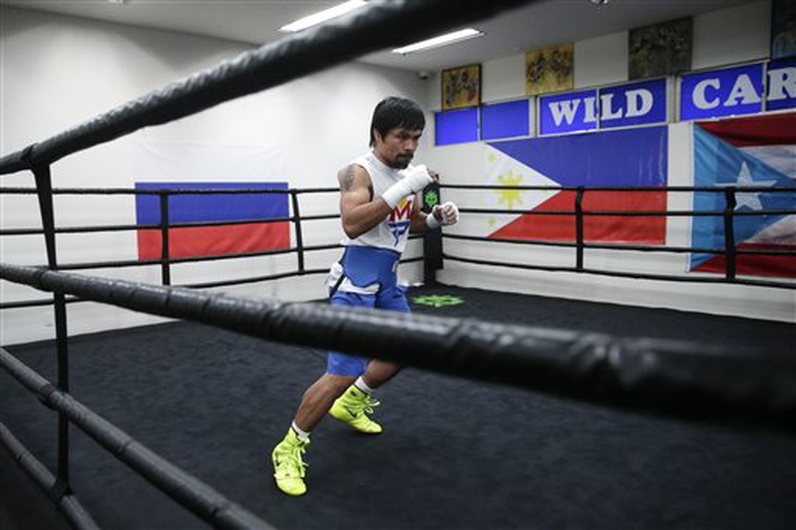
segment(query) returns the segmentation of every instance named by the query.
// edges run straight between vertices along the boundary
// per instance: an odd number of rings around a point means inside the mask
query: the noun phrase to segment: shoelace
[[[369,414],[371,414],[374,412],[374,408],[380,406],[380,401],[373,399],[369,394],[365,398],[363,406],[363,410]]]
[[[296,469],[300,478],[304,477],[306,473],[306,468],[308,468],[309,464],[304,462],[302,456],[306,451],[306,446],[309,444],[303,443],[299,443],[293,447],[287,455],[285,459],[279,462],[279,468],[286,464],[291,469]]]
[[[374,412],[374,408],[380,406],[380,401],[373,399],[370,395],[366,395],[363,399],[358,400],[349,407],[350,411],[355,414],[358,415],[364,411],[369,414],[371,414]]]

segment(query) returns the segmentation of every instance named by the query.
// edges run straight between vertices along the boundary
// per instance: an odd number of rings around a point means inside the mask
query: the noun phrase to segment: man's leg
[[[364,377],[360,376],[352,379],[341,395],[335,399],[328,412],[332,417],[346,423],[358,431],[367,434],[378,434],[382,432],[382,427],[377,423],[371,420],[368,415],[373,413],[375,407],[379,405],[378,401],[372,399],[370,395],[372,391],[370,387],[362,381]],[[372,365],[374,361],[370,361],[368,368]],[[366,371],[363,364],[362,373]]]
[[[339,352],[329,351],[327,361],[327,371],[305,391],[291,426],[285,437],[272,452],[272,459],[275,471],[274,475],[278,487],[284,492],[290,495],[303,495],[306,491],[304,480],[306,466],[302,457],[308,445],[311,431],[330,410],[335,402],[367,368],[367,359]],[[331,304],[339,306],[373,307],[375,296],[338,292],[332,297]]]
[[[304,481],[306,463],[302,459],[310,442],[309,437],[310,433],[332,406],[336,399],[356,380],[356,376],[336,375],[327,372],[323,375],[305,391],[292,424],[285,437],[274,449],[272,453],[272,461],[274,468],[274,476],[278,487],[286,494],[296,496],[305,494],[307,489]]]
[[[367,371],[362,377],[366,385],[371,389],[376,389],[394,377],[401,370],[401,366],[395,363],[390,362],[377,359],[373,359],[368,365]]]
[[[347,376],[331,374],[327,372],[305,391],[294,420],[295,424],[303,431],[311,432],[329,410],[336,399],[356,380],[356,376]]]
[[[366,372],[362,377],[366,385],[373,389],[377,388],[391,379],[400,371],[402,367],[395,363],[378,359],[374,359],[369,364]],[[405,288],[396,285],[379,293],[376,300],[375,307],[377,308],[406,313],[412,312],[405,295]]]
[[[377,359],[373,359],[368,364],[367,369],[341,397],[336,400],[330,411],[331,415],[351,425],[359,431],[370,434],[377,434],[383,431],[381,426],[370,419],[367,415],[373,412],[373,408],[379,405],[378,401],[372,398],[371,394],[374,390],[394,377],[401,370],[401,366],[396,363]],[[393,286],[379,292],[376,297],[374,307],[384,309],[401,312],[410,312],[410,307],[405,296],[405,288],[398,286]]]

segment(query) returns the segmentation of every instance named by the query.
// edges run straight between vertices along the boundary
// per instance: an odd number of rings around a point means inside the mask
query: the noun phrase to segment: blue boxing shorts
[[[340,262],[333,267],[329,280],[329,286],[336,286],[330,300],[331,305],[336,306],[376,308],[404,312],[411,312],[405,293],[405,287],[397,285],[397,268],[400,254],[391,250],[372,247],[348,246]],[[327,358],[327,373],[345,376],[359,376],[365,372],[370,359],[337,351],[329,351]]]

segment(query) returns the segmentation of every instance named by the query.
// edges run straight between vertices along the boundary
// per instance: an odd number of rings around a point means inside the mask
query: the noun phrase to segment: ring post
[[[169,234],[169,191],[164,189],[159,190],[160,206],[161,232],[162,245],[161,252],[161,272],[163,285],[170,285],[170,257]]]
[[[736,188],[733,186],[725,189],[725,199],[726,205],[724,213],[725,256],[726,265],[725,270],[726,279],[731,281],[735,279],[736,275],[736,249],[734,231],[734,212],[737,204],[736,197]]]
[[[294,224],[297,251],[298,271],[302,276],[305,272],[305,262],[302,227],[299,203],[297,189],[290,189],[293,214],[292,220]]]
[[[443,249],[441,229],[426,231],[423,237],[424,267],[424,285],[431,286],[437,284],[436,275],[436,271],[443,268]],[[438,182],[433,182],[424,188],[422,195],[422,205],[421,210],[428,215],[430,215],[435,205],[441,204],[441,199],[440,186]]]
[[[52,184],[50,165],[40,166],[28,158],[30,167],[34,174],[45,242],[49,270],[57,270],[57,261]],[[57,369],[58,373],[58,390],[69,393],[69,368],[67,322],[65,296],[64,292],[54,292],[54,310],[56,333]],[[55,483],[49,493],[52,500],[58,504],[65,495],[71,494],[69,483],[69,421],[66,415],[59,411],[58,432],[58,471]]]
[[[584,197],[585,191],[583,187],[578,187],[575,200],[576,242],[576,268],[578,272],[582,272],[584,263],[584,225],[582,201]]]

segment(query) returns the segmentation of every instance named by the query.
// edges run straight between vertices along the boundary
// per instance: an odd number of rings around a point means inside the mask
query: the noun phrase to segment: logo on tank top
[[[413,210],[414,196],[403,198],[390,214],[388,221],[388,225],[395,240],[393,245],[398,246],[400,237],[404,235],[410,228],[411,218]]]

